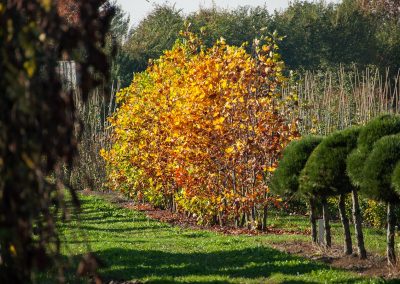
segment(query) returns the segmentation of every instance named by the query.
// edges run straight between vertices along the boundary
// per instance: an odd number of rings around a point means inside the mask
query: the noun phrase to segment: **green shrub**
[[[347,172],[350,178],[352,183],[356,186],[360,186],[364,179],[363,168],[364,168],[364,164],[375,142],[384,136],[393,134],[400,133],[400,116],[396,115],[382,115],[372,120],[364,126],[359,135],[357,144],[357,148],[348,156],[347,161]]]
[[[363,178],[361,185],[362,193],[370,198],[379,201],[395,203],[399,202],[399,196],[395,191],[392,182],[392,177],[394,169],[398,161],[400,161],[400,135],[389,135],[380,139],[375,143],[372,151],[368,156],[365,162],[363,170]]]
[[[321,196],[331,196],[348,193],[353,189],[352,185],[346,173],[346,160],[348,155],[356,146],[360,128],[356,127],[352,127],[344,130],[335,132],[324,139],[315,149],[310,156],[300,176],[300,188],[301,192]]]
[[[304,167],[310,155],[315,148],[322,141],[322,137],[316,136],[306,136],[301,139],[292,141],[285,149],[283,153],[282,157],[279,162],[278,167],[274,173],[271,180],[271,189],[274,193],[282,195],[290,195],[295,193],[298,191],[299,185],[298,178],[301,171]]]

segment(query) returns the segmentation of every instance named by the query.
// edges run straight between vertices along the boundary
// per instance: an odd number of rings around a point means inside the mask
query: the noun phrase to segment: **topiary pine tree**
[[[298,178],[301,171],[304,167],[310,155],[315,148],[321,142],[323,138],[318,136],[306,136],[301,139],[292,141],[285,149],[282,156],[271,180],[271,190],[275,193],[281,195],[294,195],[298,192],[299,186]],[[315,202],[311,195],[309,202],[310,202],[310,211],[311,233],[313,242],[317,242],[315,210]]]
[[[340,134],[336,133],[324,139],[316,148],[310,156],[300,176],[300,191],[304,194],[308,194],[320,197],[323,209],[323,214],[325,234],[325,244],[328,248],[331,246],[331,236],[329,220],[329,215],[327,201],[327,197],[347,193],[350,191],[347,183],[337,179],[335,172],[340,171],[345,172],[345,163],[342,164],[343,169],[340,168],[340,157],[343,156],[342,149],[343,147],[347,148],[347,144],[342,141],[337,145],[336,141]],[[351,238],[349,238],[349,227],[347,217],[342,218],[345,231],[346,238],[346,252],[350,251],[349,239],[351,243]],[[344,217],[346,214],[340,214]]]
[[[372,120],[364,126],[359,135],[357,143],[357,148],[351,152],[347,159],[347,171],[351,181],[354,186],[361,187],[362,183],[363,183],[365,174],[364,171],[365,162],[367,158],[372,150],[374,143],[381,138],[385,136],[400,133],[400,116],[396,115],[382,115]],[[360,193],[364,193],[363,187],[361,189]]]
[[[357,190],[351,183],[346,171],[346,160],[349,153],[356,147],[358,136],[360,131],[360,127],[352,127],[344,130],[335,132],[324,139],[312,153],[302,173],[303,190],[311,191],[314,194],[322,197],[324,208],[324,220],[326,235],[326,245],[330,247],[330,228],[325,199],[329,196],[339,195],[339,211],[344,230],[345,240],[345,254],[352,254],[352,243],[349,224],[349,221],[346,215],[345,204],[345,197],[347,193],[353,192],[353,203],[354,219],[356,226],[359,253],[361,258],[365,258],[366,255],[362,232],[360,212],[358,202]]]
[[[366,159],[362,173],[363,179],[361,183],[361,192],[370,198],[387,203],[387,253],[388,263],[392,265],[396,264],[396,258],[394,245],[395,229],[396,220],[395,219],[394,208],[400,201],[399,194],[395,189],[393,182],[394,171],[400,160],[400,135],[390,135],[382,138],[375,143],[371,152]]]

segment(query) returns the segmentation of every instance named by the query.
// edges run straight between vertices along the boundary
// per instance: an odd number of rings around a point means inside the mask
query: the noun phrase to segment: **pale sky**
[[[272,12],[276,9],[279,10],[284,8],[288,6],[289,0],[248,0],[246,1],[234,0],[171,0],[167,1],[163,0],[116,0],[122,7],[124,11],[128,12],[131,18],[131,24],[136,25],[152,10],[155,4],[164,4],[162,3],[175,4],[176,9],[182,9],[183,13],[186,14],[193,12],[199,9],[199,7],[212,7],[213,1],[217,7],[226,8],[235,8],[239,6],[262,6],[265,4],[270,12]],[[338,2],[338,0],[328,1],[329,2]]]

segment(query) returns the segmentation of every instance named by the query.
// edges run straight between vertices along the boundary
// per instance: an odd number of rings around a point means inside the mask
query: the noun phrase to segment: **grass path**
[[[353,273],[329,268],[324,264],[279,252],[269,247],[267,243],[283,236],[225,236],[212,232],[183,229],[149,219],[141,213],[115,206],[97,196],[81,196],[83,210],[79,221],[75,219],[68,223],[61,225],[60,229],[66,242],[63,252],[70,259],[71,267],[76,267],[76,256],[92,251],[107,265],[99,271],[106,281],[115,280],[139,280],[146,283],[385,283],[379,279],[364,279]],[[73,278],[69,278],[70,284],[77,281]]]

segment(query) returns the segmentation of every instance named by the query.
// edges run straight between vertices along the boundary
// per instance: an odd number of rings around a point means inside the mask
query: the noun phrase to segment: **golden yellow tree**
[[[228,46],[222,38],[211,48],[205,49],[198,38],[189,32],[183,32],[183,39],[152,64],[145,72],[136,75],[130,87],[119,93],[118,98],[120,107],[110,120],[113,128],[113,149],[101,153],[108,163],[111,184],[116,189],[122,189],[138,200],[144,199],[154,204],[195,214],[199,221],[225,223],[234,221],[238,226],[265,227],[268,202],[276,200],[269,196],[268,182],[270,174],[276,166],[276,161],[285,145],[298,135],[295,121],[288,121],[289,113],[293,111],[294,99],[282,99],[279,88],[286,79],[282,74],[284,66],[277,51],[278,47],[270,37],[256,42],[253,55],[247,53],[244,47]]]

